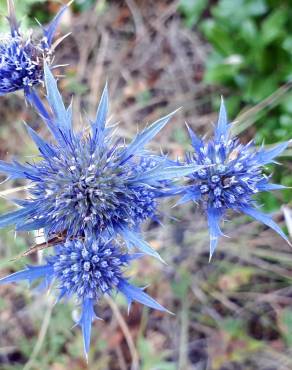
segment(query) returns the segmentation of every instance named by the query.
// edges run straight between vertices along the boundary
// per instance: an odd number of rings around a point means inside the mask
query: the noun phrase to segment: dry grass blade
[[[0,197],[6,197],[6,196],[17,192],[24,191],[30,188],[31,185],[27,185],[23,186],[20,186],[15,188],[11,188],[0,192]]]
[[[290,237],[292,238],[292,210],[287,206],[282,206],[282,208],[285,220]]]
[[[124,335],[126,341],[131,354],[132,359],[132,363],[131,370],[139,370],[139,356],[134,342],[128,326],[121,313],[119,308],[114,301],[110,298],[106,298],[106,299],[112,310],[114,315],[116,318]]]
[[[242,113],[235,119],[236,123],[232,128],[232,132],[234,135],[238,135],[249,127],[253,125],[259,118],[261,113],[262,115],[265,109],[269,110],[276,106],[287,93],[291,90],[292,86],[292,82],[288,82],[275,91],[275,92],[265,99],[250,109]]]
[[[23,368],[23,370],[29,370],[35,368],[34,364],[35,360],[39,353],[41,349],[45,339],[47,331],[49,326],[53,308],[55,304],[54,300],[50,297],[48,297],[48,304],[46,312],[45,312],[42,324],[37,340],[30,357],[29,360]]]
[[[11,260],[12,261],[13,261],[17,260],[26,256],[28,256],[36,252],[52,247],[60,243],[64,242],[65,234],[61,234],[60,232],[60,234],[49,240],[42,243],[37,244],[31,247]]]
[[[184,369],[188,367],[188,360],[187,351],[189,339],[188,337],[189,317],[189,308],[188,299],[184,299],[182,302],[181,321],[180,341],[179,350],[178,368],[180,369]]]

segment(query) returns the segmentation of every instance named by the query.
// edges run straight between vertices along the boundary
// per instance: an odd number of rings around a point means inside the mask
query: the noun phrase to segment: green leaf
[[[266,0],[222,0],[218,2],[218,6],[213,8],[212,14],[217,17],[225,20],[232,26],[239,26],[241,22],[242,22],[249,17],[253,16],[256,17],[264,14],[267,10]]]
[[[207,0],[180,0],[179,5],[179,11],[185,16],[186,20],[186,24],[188,27],[192,27],[193,25],[197,23],[202,14],[207,7],[209,1]]]
[[[142,337],[138,338],[138,349],[141,360],[141,370],[175,370],[176,368],[175,364],[165,360],[168,356],[167,351],[156,350],[150,341]]]
[[[260,16],[266,13],[267,11],[267,4],[265,0],[248,0],[243,2],[246,3],[246,10],[249,16],[253,16],[255,17]]]
[[[224,56],[228,56],[234,52],[234,42],[230,36],[228,28],[223,24],[219,23],[212,19],[209,19],[202,23],[200,28],[208,40],[208,41],[212,43],[215,48]]]
[[[184,269],[180,269],[179,274],[179,279],[178,277],[177,281],[173,281],[171,285],[174,295],[181,300],[182,300],[186,299],[187,293],[189,288],[191,284],[191,277],[190,272]]]
[[[284,27],[285,23],[288,21],[287,17],[289,13],[288,13],[286,9],[281,8],[275,10],[262,24],[261,34],[261,38],[263,42],[265,45],[269,44],[282,36],[285,36],[285,32]]]
[[[241,27],[239,31],[242,38],[247,44],[253,47],[253,46],[258,44],[258,31],[257,26],[254,20],[252,19],[246,19],[246,20],[242,22]]]
[[[207,68],[206,72],[204,76],[204,81],[208,83],[212,83],[231,84],[236,80],[236,76],[237,76],[241,68],[241,64],[231,64],[227,63],[223,60],[219,63],[214,62],[213,56],[209,56],[211,57],[207,63]]]
[[[20,20],[21,22],[21,27],[23,30],[27,30],[31,25],[38,27],[38,26],[34,18],[30,19],[29,19],[27,15],[29,14],[33,6],[45,2],[45,0],[22,0],[20,1],[15,1],[16,3],[15,9],[16,11],[16,16],[19,22]],[[7,4],[6,0],[0,0],[0,12],[1,16],[0,21],[0,32],[9,32],[9,26],[7,21],[5,17],[2,17],[2,15],[7,15]]]
[[[292,310],[289,308],[287,308],[282,311],[281,318],[283,336],[285,340],[288,347],[291,347],[292,345]]]
[[[276,76],[272,76],[269,78],[263,79],[261,80],[251,79],[248,84],[247,88],[244,94],[244,98],[249,101],[251,101],[255,103],[264,99],[269,95],[273,93],[277,88],[277,85]]]
[[[243,325],[243,320],[241,319],[226,318],[219,322],[219,324],[221,328],[224,332],[226,332],[234,338],[239,337],[242,335],[244,324]]]
[[[290,36],[287,34],[282,44],[283,49],[287,51],[288,53],[292,55],[292,36]]]

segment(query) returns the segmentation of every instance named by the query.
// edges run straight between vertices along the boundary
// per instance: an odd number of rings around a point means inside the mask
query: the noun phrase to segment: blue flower
[[[199,203],[205,211],[208,221],[210,236],[210,260],[217,246],[219,236],[223,235],[220,229],[220,221],[228,210],[240,212],[252,217],[270,227],[278,233],[287,241],[289,241],[279,226],[273,221],[271,217],[261,212],[258,208],[254,199],[254,195],[259,192],[275,190],[284,188],[285,186],[269,183],[269,176],[265,175],[264,166],[269,163],[274,162],[274,158],[280,154],[287,146],[288,143],[282,143],[272,149],[266,150],[262,147],[257,150],[252,141],[246,145],[241,144],[237,138],[230,135],[230,124],[228,124],[226,111],[222,99],[217,126],[215,130],[214,138],[205,142],[196,136],[194,132],[188,127],[194,151],[186,155],[186,163],[190,164],[209,165],[209,167],[200,169],[189,176],[188,186],[184,190],[184,194],[179,203],[181,204],[190,200]]]
[[[30,135],[39,149],[41,157],[38,162],[23,164],[18,162],[8,163],[0,160],[0,172],[7,174],[10,179],[28,179],[29,198],[17,201],[20,209],[0,217],[0,228],[15,223],[17,230],[33,230],[44,229],[48,238],[60,233],[68,237],[84,236],[85,232],[98,234],[103,233],[112,236],[120,234],[130,247],[135,246],[139,248],[145,253],[158,257],[160,256],[140,237],[139,226],[143,221],[156,215],[158,198],[176,193],[176,189],[171,180],[204,167],[195,165],[175,166],[163,156],[157,156],[145,150],[144,146],[167,124],[173,113],[158,120],[137,135],[127,147],[122,140],[114,138],[111,128],[105,126],[108,107],[108,94],[107,87],[104,89],[95,119],[91,124],[91,130],[74,133],[72,125],[72,107],[65,108],[55,80],[49,69],[45,65],[45,79],[47,90],[47,100],[52,112],[47,111],[38,96],[33,91],[30,95],[30,102],[35,105],[55,140],[54,144],[46,142],[32,129],[28,128]]]
[[[97,317],[94,311],[94,306],[104,295],[111,296],[116,292],[122,293],[126,298],[130,307],[131,303],[135,301],[139,302],[149,307],[162,311],[168,311],[148,295],[142,289],[130,284],[128,280],[124,275],[124,271],[132,260],[141,257],[141,254],[131,255],[123,253],[118,245],[109,239],[90,237],[83,239],[66,240],[64,244],[57,245],[54,254],[46,258],[46,264],[38,266],[29,266],[25,269],[0,279],[0,284],[3,284],[25,280],[29,281],[29,283],[40,282],[40,287],[49,289],[53,285],[58,289],[58,299],[75,297],[77,301],[81,306],[81,314],[77,324],[81,327],[83,334],[85,355],[89,352],[92,321]]]
[[[7,0],[9,17],[8,18],[11,30],[11,35],[2,35],[0,38],[0,95],[4,95],[19,90],[24,90],[25,93],[29,93],[30,89],[39,83],[43,80],[43,72],[44,62],[50,63],[53,55],[52,41],[59,21],[64,12],[67,8],[67,6],[62,7],[58,14],[47,28],[43,28],[43,38],[39,41],[34,41],[31,35],[25,36],[21,31],[18,23],[16,19],[13,0]]]

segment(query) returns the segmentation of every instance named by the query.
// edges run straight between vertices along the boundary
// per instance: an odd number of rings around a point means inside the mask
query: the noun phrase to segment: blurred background
[[[96,310],[105,321],[94,322],[88,366],[83,357],[82,336],[78,328],[73,329],[72,312],[73,304],[66,302],[53,307],[53,298],[30,290],[24,285],[0,287],[0,369],[71,370],[85,369],[100,370],[292,370],[292,250],[275,233],[243,216],[232,217],[232,222],[225,224],[225,233],[232,238],[222,238],[212,263],[208,263],[209,243],[207,226],[203,216],[192,204],[173,208],[173,202],[161,204],[162,227],[152,223],[144,227],[146,239],[159,251],[168,265],[162,265],[149,257],[136,263],[131,272],[134,282],[141,286],[150,284],[146,291],[173,312],[175,316],[153,311],[134,304],[128,317],[126,303],[119,295],[114,302],[101,301]],[[150,122],[178,107],[183,107],[151,146],[155,150],[164,149],[173,159],[191,149],[184,121],[200,134],[209,136],[216,121],[220,97],[224,95],[230,119],[236,121],[234,129],[244,143],[255,137],[256,143],[274,144],[292,138],[292,8],[290,0],[129,0],[121,1],[99,0],[75,0],[59,28],[59,34],[72,33],[56,50],[55,64],[69,64],[55,71],[60,76],[59,85],[68,104],[73,94],[75,126],[81,125],[81,114],[93,115],[104,83],[109,81],[111,104],[110,110],[113,120],[120,122],[119,134],[128,139]],[[30,158],[37,153],[21,122],[26,121],[46,137],[47,133],[32,109],[24,106],[21,93],[0,98],[0,159]],[[43,257],[35,255],[11,263],[12,258],[34,243],[34,236],[8,229],[0,232],[1,277]],[[36,18],[43,24],[48,23],[62,3],[53,1],[15,0],[18,15],[24,29],[37,28]],[[291,210],[291,188],[284,191],[258,197],[267,212],[273,212],[274,218],[288,233],[292,231]],[[280,159],[282,166],[270,167],[275,182],[292,187],[291,161],[292,151],[290,147]],[[24,184],[15,181],[1,185],[0,212],[11,207],[5,199],[17,196],[11,189]],[[0,32],[8,32],[5,0],[0,0]]]

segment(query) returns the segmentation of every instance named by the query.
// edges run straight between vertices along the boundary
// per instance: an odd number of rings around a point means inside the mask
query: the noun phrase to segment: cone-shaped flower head
[[[12,178],[23,178],[29,180],[29,197],[19,202],[21,209],[0,217],[0,227],[15,223],[18,230],[35,230],[43,228],[48,237],[61,233],[67,237],[84,236],[85,232],[104,233],[112,236],[119,233],[130,246],[135,245],[147,253],[158,256],[136,233],[144,219],[156,217],[157,198],[175,193],[175,187],[169,182],[172,178],[187,174],[202,166],[175,166],[164,157],[156,156],[144,150],[144,146],[166,125],[172,114],[158,120],[137,135],[127,147],[120,139],[114,138],[111,128],[105,126],[108,107],[108,92],[105,86],[97,112],[95,121],[91,123],[91,132],[83,131],[75,134],[72,127],[71,107],[65,108],[56,83],[49,69],[45,66],[45,79],[47,90],[47,97],[52,115],[47,112],[36,94],[30,94],[31,101],[37,108],[45,121],[55,140],[54,144],[46,142],[35,133],[32,129],[28,128],[30,135],[38,147],[41,155],[40,161],[23,165],[17,162],[10,163],[0,162],[0,170]]]
[[[130,306],[133,300],[155,309],[163,311],[167,311],[163,307],[148,295],[141,289],[129,283],[127,278],[124,277],[124,271],[132,260],[141,257],[141,254],[135,255],[131,255],[123,253],[119,245],[108,239],[90,237],[83,240],[68,240],[63,244],[57,245],[55,249],[55,253],[47,258],[46,264],[39,266],[29,266],[24,270],[15,273],[1,279],[0,284],[3,284],[25,280],[31,283],[40,281],[42,288],[50,288],[52,284],[57,288],[58,294],[58,300],[64,297],[68,298],[75,297],[77,301],[81,306],[81,314],[77,324],[82,328],[85,353],[89,351],[92,320],[97,317],[94,312],[94,304],[98,301],[105,295],[112,295],[113,293],[120,292],[125,296]]]
[[[7,0],[9,14],[8,19],[11,30],[11,35],[0,35],[0,95],[2,95],[19,90],[23,90],[28,94],[31,87],[39,83],[43,80],[43,72],[44,62],[50,63],[53,56],[52,43],[58,22],[67,7],[63,6],[48,28],[43,28],[43,37],[37,42],[31,34],[26,36],[22,32],[16,19],[13,0]]]
[[[215,131],[214,137],[208,141],[204,141],[197,137],[193,131],[188,127],[194,151],[186,155],[186,163],[190,164],[192,163],[209,165],[209,167],[201,169],[189,176],[188,188],[186,187],[184,195],[179,203],[183,203],[190,200],[199,203],[205,211],[207,216],[210,232],[210,259],[218,243],[218,237],[222,235],[219,224],[226,211],[230,209],[236,211],[242,212],[258,220],[272,228],[287,240],[285,235],[269,216],[264,214],[254,207],[256,204],[254,199],[254,195],[259,192],[275,190],[284,188],[284,186],[269,183],[269,177],[265,174],[264,166],[269,163],[287,147],[287,143],[283,143],[270,150],[265,150],[262,146],[259,150],[255,148],[253,142],[246,145],[241,144],[237,138],[230,135],[230,126],[227,121],[227,115],[222,99],[218,122]]]

